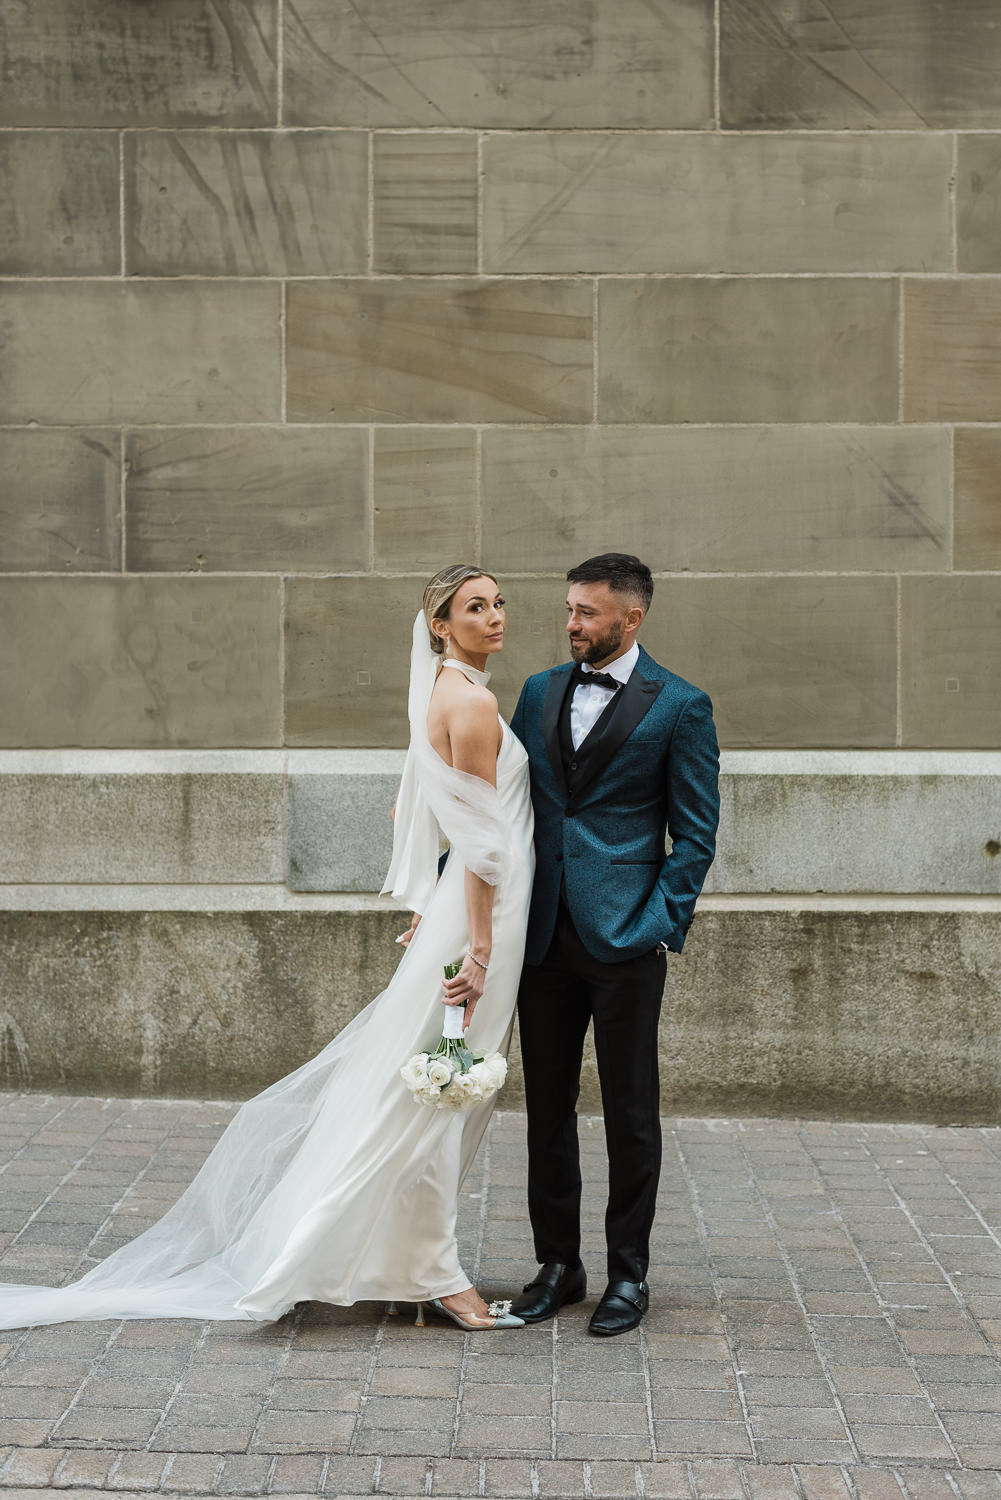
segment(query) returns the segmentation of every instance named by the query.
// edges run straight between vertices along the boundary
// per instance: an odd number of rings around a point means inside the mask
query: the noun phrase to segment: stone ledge
[[[298,892],[370,892],[380,887],[392,847],[389,816],[403,763],[403,752],[390,750],[134,751],[0,751],[0,884],[197,884],[286,885]],[[720,853],[706,888],[715,893],[1001,894],[1001,754],[990,752],[871,751],[728,751],[722,756]]]

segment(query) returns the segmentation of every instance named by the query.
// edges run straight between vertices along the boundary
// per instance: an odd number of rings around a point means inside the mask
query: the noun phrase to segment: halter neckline
[[[478,669],[469,664],[450,657],[445,657],[442,663],[443,667],[452,667],[460,671],[467,679],[475,684],[486,687],[492,674],[488,671]]]

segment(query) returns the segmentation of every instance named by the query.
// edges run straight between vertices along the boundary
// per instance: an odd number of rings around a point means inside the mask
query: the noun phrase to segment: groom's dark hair
[[[573,583],[605,582],[613,592],[625,596],[639,604],[647,611],[652,600],[654,585],[651,570],[637,557],[629,554],[607,553],[590,558],[568,571],[566,575],[567,581]]]

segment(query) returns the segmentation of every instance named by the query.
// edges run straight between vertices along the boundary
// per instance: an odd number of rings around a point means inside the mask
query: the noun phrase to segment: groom
[[[605,1220],[608,1285],[589,1323],[590,1333],[611,1336],[637,1326],[648,1306],[647,1267],[660,1167],[658,1025],[668,951],[680,952],[714,853],[718,811],[718,750],[710,700],[705,693],[656,663],[635,640],[654,593],[650,569],[634,556],[609,552],[568,571],[567,627],[573,661],[531,677],[523,688],[511,725],[529,755],[537,864],[518,1007],[528,1115],[529,1208],[540,1271],[513,1302],[512,1311],[528,1322],[540,1321],[586,1295],[586,1276],[580,1257],[580,1175],[576,1107],[585,1032],[593,1022],[609,1164],[609,1194]],[[673,843],[665,856],[665,832]]]

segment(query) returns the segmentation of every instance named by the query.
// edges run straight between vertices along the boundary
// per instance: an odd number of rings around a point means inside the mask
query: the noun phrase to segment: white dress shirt
[[[604,711],[616,690],[597,684],[588,684],[584,682],[575,688],[571,705],[571,733],[574,749],[578,749]],[[628,680],[638,661],[640,648],[635,641],[626,653],[600,669],[624,685]],[[581,668],[585,675],[596,669],[584,663]]]

